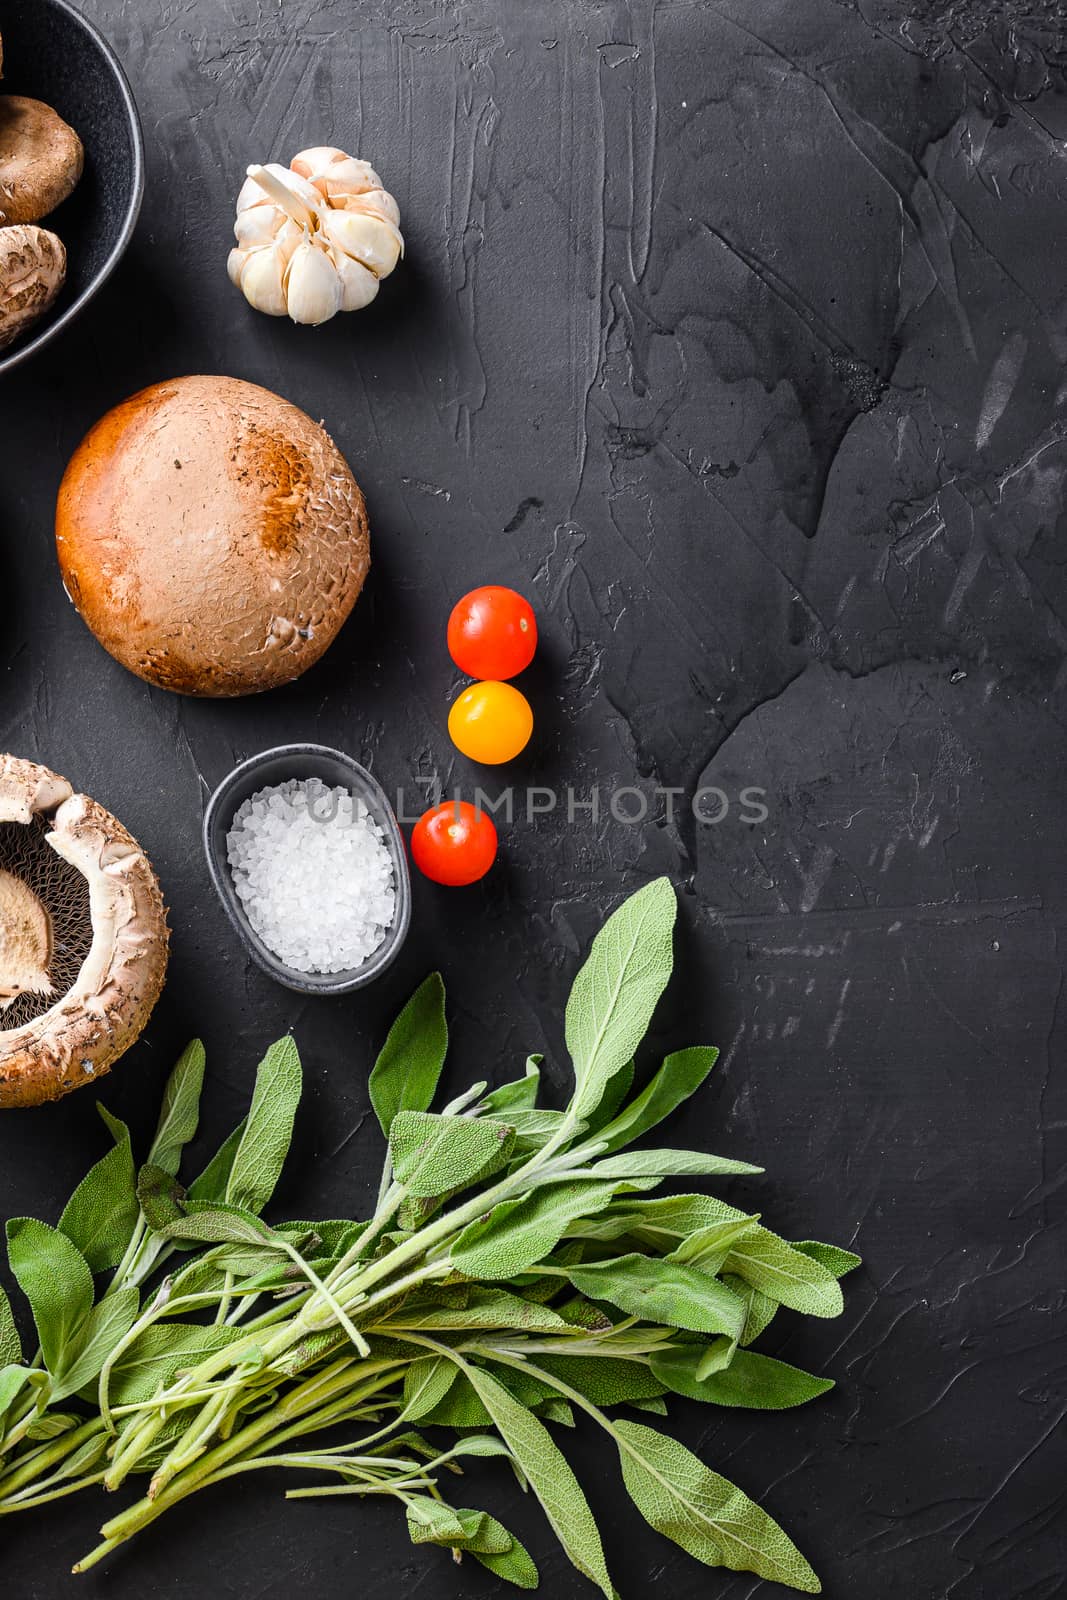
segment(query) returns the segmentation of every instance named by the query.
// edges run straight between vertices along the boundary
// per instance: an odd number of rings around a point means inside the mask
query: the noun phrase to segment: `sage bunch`
[[[388,1144],[376,1209],[367,1220],[263,1220],[288,1151],[302,1085],[294,1040],[280,1039],[261,1062],[248,1114],[197,1177],[180,1182],[183,1153],[196,1132],[206,1059],[194,1042],[173,1069],[148,1159],[136,1168],[128,1128],[101,1107],[113,1145],[77,1188],[55,1226],[23,1217],[7,1223],[9,1264],[36,1324],[36,1349],[24,1353],[9,1302],[0,1290],[0,1516],[44,1506],[78,1491],[136,1484],[138,1498],[104,1523],[99,1542],[73,1569],[84,1572],[191,1494],[260,1468],[291,1468],[299,1480],[289,1496],[389,1497],[402,1509],[411,1541],[469,1557],[523,1589],[538,1586],[535,1562],[491,1512],[459,1503],[465,1459],[501,1456],[540,1504],[571,1561],[608,1599],[616,1595],[595,1518],[553,1431],[588,1417],[617,1452],[623,1488],[647,1523],[706,1565],[749,1572],[811,1594],[821,1587],[808,1561],[766,1512],[657,1425],[672,1396],[749,1410],[800,1406],[833,1385],[751,1348],[781,1308],[825,1319],[843,1310],[839,1280],[859,1258],[817,1241],[786,1242],[752,1215],[704,1191],[651,1196],[666,1179],[721,1179],[762,1170],[724,1156],[636,1144],[701,1086],[718,1054],[707,1046],[673,1052],[635,1093],[634,1058],[671,971],[675,894],[663,878],[628,899],[598,933],[566,1006],[565,1033],[575,1082],[564,1110],[539,1105],[541,1057],[529,1056],[520,1075],[493,1088],[481,1081],[433,1111],[448,1044],[442,980],[428,977],[397,1019],[369,1078],[370,1099]]]

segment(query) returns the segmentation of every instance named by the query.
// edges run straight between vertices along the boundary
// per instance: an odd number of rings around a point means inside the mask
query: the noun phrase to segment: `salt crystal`
[[[338,973],[358,968],[379,948],[396,917],[396,892],[392,861],[381,831],[362,800],[315,778],[288,782],[258,791],[237,810],[227,836],[227,855],[235,890],[256,933],[281,961],[294,970],[311,973]]]

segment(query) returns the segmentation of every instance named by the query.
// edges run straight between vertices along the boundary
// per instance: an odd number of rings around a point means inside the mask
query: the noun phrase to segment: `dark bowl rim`
[[[383,786],[374,775],[353,757],[335,747],[307,741],[275,745],[244,759],[231,769],[215,787],[205,805],[201,827],[202,843],[212,885],[229,921],[256,965],[282,986],[310,997],[349,994],[366,986],[389,969],[405,942],[411,922],[411,885],[406,848],[400,825]],[[239,903],[224,862],[218,858],[211,836],[216,817],[241,780],[267,762],[281,757],[298,758],[302,755],[325,757],[342,765],[358,779],[377,800],[387,820],[396,851],[391,852],[399,866],[397,873],[397,916],[384,944],[361,967],[337,974],[301,974],[274,955],[256,933]]]
[[[129,244],[139,217],[145,189],[145,168],[143,131],[140,116],[127,75],[114,49],[93,22],[68,0],[37,0],[37,4],[44,4],[64,13],[81,27],[105,60],[118,87],[125,110],[133,144],[133,166],[131,194],[119,235],[107,258],[77,298],[68,305],[25,343],[18,346],[9,354],[0,358],[0,377],[17,367],[47,344],[76,317],[110,277]]]

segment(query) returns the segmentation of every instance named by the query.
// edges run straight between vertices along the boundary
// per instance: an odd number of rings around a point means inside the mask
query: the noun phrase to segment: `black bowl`
[[[202,825],[202,836],[210,877],[228,918],[259,967],[284,986],[307,995],[344,995],[366,986],[390,966],[407,936],[411,914],[411,888],[405,848],[398,824],[384,791],[374,777],[346,753],[315,744],[291,744],[269,749],[240,763],[217,787],[208,801]],[[380,829],[392,860],[396,892],[396,917],[381,946],[357,969],[328,974],[298,972],[280,961],[253,929],[235,889],[227,858],[226,837],[239,806],[263,787],[315,777],[332,786],[342,786],[363,802]]]
[[[68,257],[67,280],[54,306],[29,332],[0,357],[0,375],[28,359],[77,316],[114,269],[132,235],[140,207],[144,183],[143,141],[137,109],[127,80],[115,54],[93,25],[64,0],[0,0],[0,33],[3,43],[3,78],[0,90],[34,97],[52,106],[77,132],[85,148],[85,172],[71,197],[40,223],[62,238]]]

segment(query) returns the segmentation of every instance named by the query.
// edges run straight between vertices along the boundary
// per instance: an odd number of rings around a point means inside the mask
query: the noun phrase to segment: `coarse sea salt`
[[[287,967],[306,973],[337,973],[358,968],[380,947],[396,916],[396,890],[392,862],[381,831],[363,801],[342,787],[330,787],[315,777],[265,788],[252,795],[235,813],[225,844],[236,893],[256,934]]]

